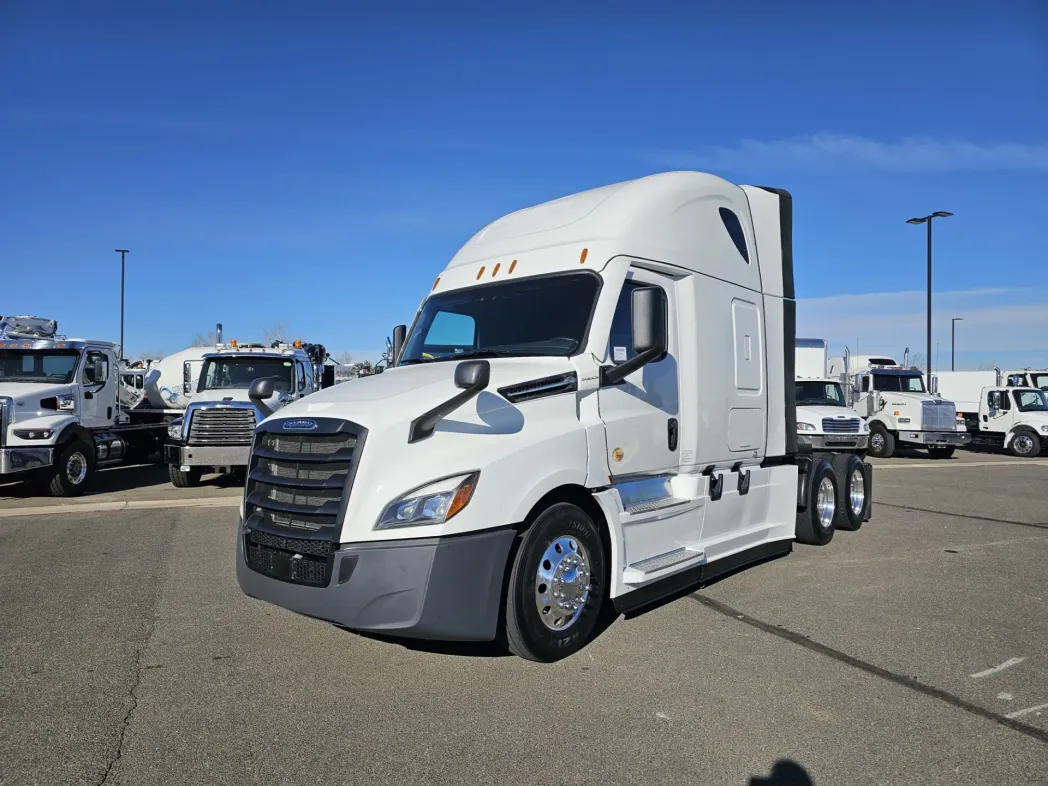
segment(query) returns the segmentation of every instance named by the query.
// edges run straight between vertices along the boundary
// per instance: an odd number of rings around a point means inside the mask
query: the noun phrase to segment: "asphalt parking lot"
[[[824,549],[809,547],[613,625],[580,654],[552,666],[528,663],[481,647],[416,647],[355,635],[244,597],[235,583],[232,556],[238,490],[216,482],[191,491],[170,488],[156,466],[121,470],[72,506],[0,486],[0,760],[1,784],[512,784],[1048,784],[1048,463],[963,452],[949,462],[902,456],[878,463],[874,519],[856,533],[841,533]]]

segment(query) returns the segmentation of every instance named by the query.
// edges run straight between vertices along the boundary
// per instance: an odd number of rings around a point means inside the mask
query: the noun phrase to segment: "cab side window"
[[[108,359],[105,353],[96,351],[89,351],[86,355],[85,363],[83,373],[83,383],[86,385],[104,385],[108,378]]]
[[[619,296],[610,332],[610,359],[617,365],[635,357],[632,345],[632,292],[644,285],[637,282],[627,280],[624,284]]]
[[[312,391],[308,389],[307,390],[305,367],[304,363],[297,363],[298,379],[298,392],[303,393],[308,393]]]

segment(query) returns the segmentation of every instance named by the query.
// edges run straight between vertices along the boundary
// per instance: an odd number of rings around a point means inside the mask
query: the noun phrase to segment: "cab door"
[[[111,425],[116,401],[117,375],[112,365],[110,356],[104,351],[89,349],[85,354],[80,374],[81,391],[80,424],[87,428],[98,428]]]
[[[631,268],[619,296],[606,352],[606,361],[616,366],[635,356],[632,346],[632,292],[639,287],[660,287],[667,297],[667,352],[660,360],[649,363],[615,384],[602,384],[598,397],[600,416],[605,425],[610,474],[617,480],[633,475],[658,474],[679,468],[679,445],[680,423],[677,318],[674,278],[647,270]]]

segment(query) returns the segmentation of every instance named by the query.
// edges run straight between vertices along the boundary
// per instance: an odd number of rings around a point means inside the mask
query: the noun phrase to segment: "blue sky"
[[[263,326],[283,321],[295,335],[364,357],[378,354],[393,324],[408,321],[438,271],[474,231],[505,212],[591,187],[669,169],[703,169],[735,181],[787,187],[795,196],[795,253],[800,332],[879,351],[923,350],[924,229],[904,224],[911,215],[953,211],[935,230],[936,337],[942,363],[949,363],[949,317],[958,316],[958,365],[1048,363],[1048,222],[1043,219],[1048,156],[1048,14],[1036,2],[968,3],[880,3],[877,12],[832,10],[844,4],[755,2],[736,12],[711,3],[573,4],[573,11],[538,3],[511,14],[488,4],[357,3],[196,2],[106,3],[6,2],[0,16],[0,311],[54,316],[66,332],[116,340],[119,329],[119,247],[128,248],[127,344],[130,353],[178,350],[221,320],[227,336],[258,341]]]

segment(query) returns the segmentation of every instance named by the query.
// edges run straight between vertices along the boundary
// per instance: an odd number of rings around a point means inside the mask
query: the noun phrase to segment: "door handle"
[[[669,418],[667,426],[667,435],[668,449],[671,451],[676,451],[678,443],[678,422],[676,418]]]

